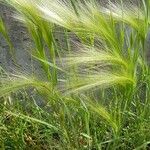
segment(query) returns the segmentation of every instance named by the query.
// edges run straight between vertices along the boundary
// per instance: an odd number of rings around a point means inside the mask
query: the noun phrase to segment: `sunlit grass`
[[[1,148],[26,149],[87,149],[91,150],[112,149],[119,149],[123,150],[130,149],[149,149],[150,137],[149,127],[150,123],[150,96],[149,91],[150,85],[149,74],[150,76],[149,66],[146,57],[146,43],[149,30],[149,2],[143,1],[138,5],[120,2],[112,4],[109,0],[106,6],[101,6],[98,1],[86,0],[82,1],[78,0],[74,1],[58,0],[10,0],[6,3],[16,10],[14,18],[22,22],[29,32],[33,40],[34,44],[32,56],[41,63],[45,72],[43,72],[48,78],[42,78],[35,74],[31,76],[23,74],[10,74],[1,69],[0,88],[1,105],[0,118],[0,138]],[[59,27],[64,35],[66,46],[62,43],[63,51],[61,51],[58,43],[55,39],[55,35]],[[1,32],[4,31],[4,24],[1,22]]]

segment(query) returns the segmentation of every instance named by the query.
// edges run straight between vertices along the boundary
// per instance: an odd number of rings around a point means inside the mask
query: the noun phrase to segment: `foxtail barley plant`
[[[44,71],[42,75],[48,78],[42,78],[35,74],[31,76],[23,74],[10,74],[1,69],[0,92],[1,99],[0,132],[1,148],[26,149],[30,148],[35,149],[85,149],[89,150],[114,149],[122,150],[133,149],[137,150],[150,148],[150,132],[149,128],[150,124],[150,96],[149,92],[150,84],[150,71],[147,56],[148,51],[147,46],[148,44],[150,5],[149,1],[143,0],[136,4],[129,2],[112,2],[108,1],[105,5],[95,0],[77,0],[73,1],[61,0],[5,0],[4,2],[10,7],[14,8],[14,18],[21,22],[28,30],[34,43],[31,54],[33,58],[39,61],[42,65]],[[0,30],[9,43],[5,30],[4,24],[0,21]],[[59,33],[65,39],[66,45],[56,40],[56,34],[59,38]]]

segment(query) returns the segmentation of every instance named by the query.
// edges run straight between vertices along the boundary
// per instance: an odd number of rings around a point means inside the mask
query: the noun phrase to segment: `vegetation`
[[[65,0],[6,0],[2,2],[15,9],[14,17],[23,23],[27,28],[34,43],[32,54],[33,59],[38,60],[41,64],[43,68],[43,76],[39,77],[38,75],[14,74],[7,73],[2,67],[0,71],[0,95],[1,99],[0,108],[0,143],[1,149],[50,149],[65,150],[69,149],[86,150],[116,149],[127,150],[133,149],[137,150],[150,149],[150,95],[149,91],[150,87],[150,70],[147,58],[147,40],[149,31],[150,15],[150,1],[142,0],[139,4],[125,3],[122,1],[113,3],[109,1],[106,5],[101,4],[95,0],[74,0],[69,1]],[[7,32],[2,21],[0,21],[0,30],[11,47]],[[56,35],[62,34],[65,40],[65,44],[56,40]]]

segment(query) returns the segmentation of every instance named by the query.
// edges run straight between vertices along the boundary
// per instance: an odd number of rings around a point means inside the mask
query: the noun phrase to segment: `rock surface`
[[[28,33],[25,27],[20,23],[13,18],[13,10],[1,4],[0,7],[0,15],[4,20],[6,24],[11,40],[15,48],[17,61],[20,67],[16,67],[13,62],[11,57],[9,53],[9,48],[7,44],[1,34],[0,35],[0,66],[2,66],[5,70],[12,71],[19,71],[19,70],[27,73],[28,74],[29,74],[34,71],[39,73],[40,75],[41,71],[39,63],[31,60],[31,56],[30,51],[32,46],[32,42]],[[148,38],[148,45],[147,43],[148,50],[150,46],[149,45],[150,38]],[[131,2],[133,3],[137,3],[139,1],[135,0]],[[107,1],[103,0],[103,4]],[[147,55],[150,56],[150,54]],[[63,40],[62,41],[63,43]]]
[[[33,61],[31,58],[31,52],[30,54],[31,49],[33,46],[33,42],[32,42],[27,30],[26,29],[23,25],[23,24],[13,18],[14,11],[10,8],[6,6],[1,4],[0,7],[0,15],[3,19],[6,25],[8,32],[10,38],[13,45],[15,49],[15,53],[17,61],[17,66],[12,60],[12,58],[9,52],[10,52],[9,46],[7,44],[5,40],[1,34],[0,35],[0,66],[1,66],[6,70],[10,72],[22,72],[28,74],[30,74],[34,72],[38,72],[38,74],[42,73],[40,64],[36,61]]]

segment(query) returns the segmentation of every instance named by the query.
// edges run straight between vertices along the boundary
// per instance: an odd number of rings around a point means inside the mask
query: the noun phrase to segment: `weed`
[[[109,1],[105,6],[100,5],[97,1],[86,0],[82,1],[78,0],[74,1],[58,0],[6,0],[7,4],[16,9],[15,17],[21,21],[28,29],[35,45],[35,51],[32,53],[33,57],[41,62],[46,75],[48,79],[40,79],[35,75],[31,77],[23,75],[18,75],[8,74],[1,69],[0,91],[1,101],[0,122],[1,126],[0,131],[1,148],[16,149],[99,149],[120,149],[124,150],[131,149],[149,149],[150,135],[149,129],[150,121],[150,97],[149,93],[150,83],[149,77],[150,73],[148,62],[146,58],[147,51],[146,46],[147,37],[149,32],[149,13],[150,8],[149,1],[142,1],[139,5],[128,3],[113,3]],[[55,39],[55,32],[59,27],[65,38],[66,47],[62,48],[68,50],[61,53],[58,46],[59,45]],[[78,42],[71,43],[70,34],[77,38]],[[46,49],[50,49],[48,55]],[[39,100],[43,105],[38,104]]]

